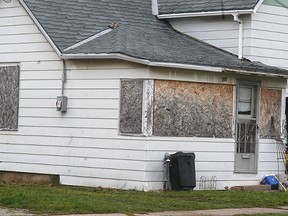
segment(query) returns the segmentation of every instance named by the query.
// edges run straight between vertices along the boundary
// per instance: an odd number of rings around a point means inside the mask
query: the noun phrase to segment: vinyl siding
[[[125,188],[136,188],[144,191],[146,174],[145,167],[146,154],[145,145],[145,139],[136,137],[122,137],[118,136],[119,113],[120,77],[126,78],[139,77],[147,68],[134,64],[130,64],[119,61],[76,61],[72,63],[67,62],[67,81],[65,87],[65,94],[68,98],[68,111],[64,114],[57,112],[55,107],[56,97],[61,95],[61,80],[63,67],[62,62],[22,7],[16,0],[9,3],[0,3],[0,65],[20,65],[19,127],[17,132],[6,131],[0,131],[0,170],[54,174],[60,175],[60,182],[65,184]]]
[[[261,6],[256,14],[252,14],[251,27],[251,56],[247,57],[254,61],[259,61],[263,62],[263,63],[288,69],[288,13],[288,9],[284,7],[280,7],[267,5],[261,5]]]
[[[173,19],[169,19],[169,21],[174,28],[179,31],[190,36],[197,38],[211,44],[215,46],[223,49],[238,56],[239,24],[233,21],[233,16],[231,15],[229,16],[224,16],[202,17],[185,18]],[[250,21],[248,16],[241,15],[240,17],[244,22],[244,37],[243,41],[244,45],[244,49],[243,51],[244,55],[250,55],[249,43],[250,45]]]
[[[163,138],[157,138],[153,137],[149,143],[149,149],[147,169],[147,181],[151,183],[149,189],[154,189],[161,188],[163,185],[162,181],[163,175],[163,158],[166,152],[172,154],[178,151],[189,152],[194,152],[196,157],[195,159],[196,179],[196,189],[198,189],[201,176],[210,178],[213,176],[217,176],[217,189],[224,189],[225,186],[231,187],[237,185],[244,185],[259,184],[259,181],[264,175],[272,173],[278,174],[278,165],[275,140],[266,139],[260,140],[259,151],[258,174],[246,174],[234,173],[234,154],[235,144],[234,139],[224,139],[194,138],[169,138],[171,139]],[[281,160],[279,162],[280,172],[283,172],[283,164]]]

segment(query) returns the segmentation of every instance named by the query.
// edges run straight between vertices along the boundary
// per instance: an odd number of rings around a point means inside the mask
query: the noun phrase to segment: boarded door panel
[[[273,89],[263,88],[261,89],[260,110],[260,121],[259,130],[260,138],[268,138],[275,137],[275,132],[280,133],[281,133],[280,128],[281,114],[281,105],[282,91],[279,89]],[[274,124],[275,121],[275,130],[273,125]],[[274,122],[273,121],[272,119],[274,119]]]
[[[186,137],[190,136],[207,137],[232,138],[232,124],[233,102],[233,85],[223,85],[199,83],[168,81],[155,80],[154,125],[154,136],[181,136]]]
[[[0,130],[17,130],[18,126],[18,121],[19,87],[19,67],[17,66],[8,66],[6,67],[0,67]]]

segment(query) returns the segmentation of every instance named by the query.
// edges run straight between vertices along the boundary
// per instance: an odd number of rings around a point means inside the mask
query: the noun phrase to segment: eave
[[[144,59],[137,58],[122,54],[118,53],[93,54],[86,54],[82,53],[84,54],[63,54],[62,57],[65,60],[74,60],[97,59],[115,59],[127,61],[136,63],[141,64],[152,67],[161,67],[172,68],[192,70],[199,71],[213,72],[220,73],[234,73],[244,75],[250,75],[270,77],[279,78],[283,78],[287,79],[288,75],[272,73],[268,73],[257,71],[249,71],[236,69],[232,69],[220,67],[207,66],[188,64],[182,64],[170,62],[160,62],[152,61]]]
[[[165,19],[180,18],[197,17],[216,16],[226,15],[237,14],[249,14],[256,13],[258,9],[263,2],[265,0],[259,0],[258,2],[253,9],[239,10],[232,10],[222,11],[224,10],[216,11],[209,11],[201,12],[183,13],[178,13],[162,14],[158,14],[157,17],[159,19]]]

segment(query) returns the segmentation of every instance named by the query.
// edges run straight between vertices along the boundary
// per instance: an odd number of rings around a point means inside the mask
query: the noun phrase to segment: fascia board
[[[145,65],[149,66],[160,67],[165,67],[172,68],[196,70],[203,71],[218,72],[222,72],[223,68],[219,67],[203,66],[196,65],[184,64],[164,62],[156,62],[137,58],[121,54],[115,53],[113,54],[63,54],[62,57],[64,60],[81,59],[116,59],[128,61]]]
[[[254,6],[253,12],[256,13],[257,11],[264,1],[265,0],[259,0],[255,7]]]
[[[145,65],[149,66],[160,67],[175,68],[182,69],[186,69],[202,71],[218,72],[219,73],[223,71],[223,68],[219,67],[202,66],[198,65],[183,64],[164,62],[156,62],[143,59],[136,58],[121,54],[114,53],[116,54],[64,54],[62,55],[63,59],[67,60],[78,59],[116,59],[128,61]]]
[[[250,14],[254,13],[254,9],[251,9],[247,10],[238,10],[220,11],[214,11],[206,12],[188,13],[182,13],[166,14],[158,15],[157,17],[160,19],[165,19],[180,18],[197,17],[214,16],[228,15],[235,14]]]
[[[38,21],[32,12],[24,1],[25,0],[19,0],[19,1],[23,8],[24,8],[31,18],[42,34],[46,39],[48,42],[52,47],[59,57],[61,58],[62,53],[61,52],[44,29]]]
[[[191,70],[204,71],[222,73],[222,72],[229,73],[235,73],[244,75],[248,75],[263,76],[269,77],[284,78],[288,78],[288,73],[287,75],[281,74],[277,74],[261,72],[254,72],[242,70],[238,70],[219,67],[203,66],[199,65],[181,64],[177,63],[161,62],[156,62],[143,59],[141,59],[129,56],[118,53],[111,54],[107,53],[107,54],[103,53],[105,54],[63,54],[62,57],[64,60],[68,60],[95,59],[116,59],[128,61],[145,65],[155,67],[166,67],[168,68],[187,69]]]
[[[234,73],[244,75],[248,75],[261,76],[270,77],[279,78],[283,78],[287,79],[288,77],[288,73],[287,75],[281,74],[267,73],[254,71],[254,72],[242,70],[226,69],[224,69],[223,72],[230,73]]]

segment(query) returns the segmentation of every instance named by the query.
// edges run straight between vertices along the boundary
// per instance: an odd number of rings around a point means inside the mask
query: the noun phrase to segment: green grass
[[[144,192],[134,191],[112,190],[75,187],[55,186],[31,185],[16,185],[0,184],[0,206],[4,207],[13,208],[29,209],[30,211],[38,213],[59,214],[64,214],[81,213],[85,214],[92,213],[124,213],[128,214],[139,213],[163,211],[212,209],[221,208],[268,207],[284,206],[288,204],[288,193],[243,192],[231,191],[186,191],[178,192],[174,191],[164,192]]]

